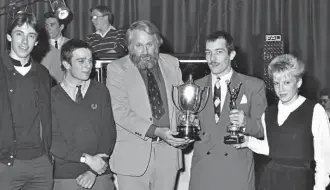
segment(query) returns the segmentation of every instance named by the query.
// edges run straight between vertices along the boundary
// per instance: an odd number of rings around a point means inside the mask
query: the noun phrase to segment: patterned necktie
[[[163,103],[158,85],[157,86],[157,82],[154,76],[150,70],[146,68],[147,72],[148,90],[149,100],[152,112],[153,117],[157,119],[161,118],[161,116],[165,113],[165,109],[163,107]]]
[[[81,90],[82,85],[78,85],[76,86],[78,89],[76,96],[76,103],[79,104],[81,104],[79,103],[83,100],[83,96]]]
[[[55,48],[58,49],[58,43],[59,42],[55,41]]]
[[[214,103],[215,119],[216,123],[218,123],[220,117],[221,109],[221,93],[220,82],[220,78],[217,78],[217,79],[214,86],[214,94],[213,99]]]

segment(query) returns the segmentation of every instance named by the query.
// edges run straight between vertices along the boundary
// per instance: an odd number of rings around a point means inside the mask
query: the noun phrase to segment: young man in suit
[[[19,12],[15,17],[7,32],[7,39],[10,43],[10,48],[9,55],[6,51],[0,59],[0,94],[1,100],[0,106],[2,110],[0,118],[0,189],[13,190],[23,189],[26,190],[51,190],[53,182],[53,169],[52,160],[49,151],[51,144],[51,133],[52,129],[50,103],[51,77],[46,68],[35,61],[31,56],[31,52],[38,42],[38,37],[40,33],[40,29],[34,16],[28,13],[23,12]]]
[[[222,31],[218,31],[208,35],[206,42],[206,59],[212,74],[196,81],[196,84],[203,86],[210,86],[212,90],[206,107],[199,115],[201,126],[201,141],[196,141],[194,145],[194,150],[191,167],[190,190],[211,189],[217,188],[229,190],[255,190],[254,173],[254,163],[252,150],[247,149],[237,149],[230,145],[224,143],[224,137],[228,135],[227,127],[230,123],[235,126],[243,127],[245,133],[257,137],[262,137],[263,133],[260,118],[267,105],[265,94],[265,86],[264,82],[258,79],[235,72],[231,66],[231,62],[234,58],[236,54],[234,47],[233,38],[227,33]],[[237,97],[237,108],[230,111],[229,106],[230,97],[227,87],[229,81],[231,90],[241,83],[243,83]]]
[[[49,38],[49,42],[53,47],[60,50],[64,43],[65,43],[69,40],[67,37],[63,36],[62,31],[64,30],[65,26],[63,22],[56,16],[54,12],[47,12],[44,14],[45,24],[45,28],[47,32]]]
[[[68,38],[63,36],[62,32],[64,28],[65,27],[63,22],[56,16],[54,12],[46,12],[44,15],[45,22],[44,26],[48,35],[49,46],[49,50],[41,62],[49,71],[51,75],[55,81],[53,82],[56,84],[62,82],[64,75],[64,71],[61,69],[60,52],[61,47],[69,40]]]
[[[176,133],[176,124],[177,116],[176,109],[172,101],[171,94],[172,85],[178,85],[182,83],[182,77],[179,65],[178,59],[170,55],[159,53],[159,48],[162,43],[159,31],[156,26],[148,21],[138,21],[133,23],[127,32],[126,37],[130,54],[107,65],[107,85],[110,91],[118,136],[113,155],[110,160],[110,165],[114,172],[117,173],[118,185],[120,190],[169,190],[174,189],[177,172],[182,167],[181,150],[177,148],[181,145],[188,144],[188,140],[173,137]]]
[[[53,138],[51,152],[55,158],[54,181],[54,190],[81,190],[85,189],[100,190],[114,190],[114,185],[112,179],[112,174],[107,164],[116,140],[116,136],[115,123],[113,117],[109,92],[105,85],[89,79],[93,64],[92,49],[87,43],[80,40],[72,39],[62,46],[61,54],[62,65],[65,71],[65,76],[63,81],[58,85],[52,88],[52,107],[53,129]]]

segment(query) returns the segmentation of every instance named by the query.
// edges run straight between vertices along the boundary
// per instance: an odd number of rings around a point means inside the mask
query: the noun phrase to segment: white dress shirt
[[[54,48],[55,46],[55,41],[57,41],[58,48],[56,49],[61,49],[62,45],[63,45],[65,40],[63,36],[61,35],[59,35],[61,36],[56,39],[50,39],[50,43]]]
[[[28,65],[30,66],[24,67],[14,66],[15,70],[21,74],[21,75],[25,76],[30,70],[32,66],[32,64]]]
[[[330,160],[330,126],[328,117],[324,109],[320,104],[316,104],[313,111],[312,124],[312,132],[314,139],[314,159],[316,163],[315,183],[314,190],[325,190],[325,187],[329,184],[330,166],[329,164]],[[248,136],[247,147],[253,151],[259,154],[269,155],[269,147],[268,143],[266,129],[265,116],[263,113],[262,118],[262,124],[264,131],[264,140],[260,140],[250,136]],[[279,101],[278,106],[278,110],[277,123],[281,126],[288,117],[290,113],[297,109],[306,99],[305,97],[299,96],[297,100],[288,105],[283,104]]]
[[[60,84],[61,86],[67,94],[68,94],[70,98],[74,101],[76,100],[76,95],[78,91],[77,85],[72,83],[71,83],[64,78],[64,79]],[[85,97],[85,96],[90,84],[90,80],[86,80],[88,81],[83,81],[81,85],[82,85],[81,90],[83,97]]]
[[[221,77],[220,78],[221,97],[221,105],[220,107],[222,112],[222,108],[224,104],[226,96],[228,90],[227,89],[227,81],[229,82],[231,78],[233,73],[233,69],[231,69],[230,72],[225,75]],[[214,88],[216,81],[218,77],[219,76],[217,76],[212,73],[211,75],[212,77],[212,99],[214,95]]]

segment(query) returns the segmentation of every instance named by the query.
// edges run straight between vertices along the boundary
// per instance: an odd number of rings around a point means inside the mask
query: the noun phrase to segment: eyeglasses
[[[100,18],[101,17],[107,16],[106,13],[105,15],[97,16],[98,15],[90,16],[90,20],[95,20]]]

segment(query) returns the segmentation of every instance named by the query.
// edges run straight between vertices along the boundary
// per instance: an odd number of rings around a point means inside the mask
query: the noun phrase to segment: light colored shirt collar
[[[103,35],[98,29],[95,33],[101,36],[102,37],[103,37],[111,30],[116,30],[116,28],[114,26],[110,25],[109,26],[105,33]]]
[[[31,70],[32,66],[32,64],[26,67],[22,67],[14,66],[15,70],[20,73],[20,74],[24,76]]]
[[[60,36],[56,39],[50,39],[51,42],[60,41],[61,41],[63,37],[61,33]]]
[[[220,78],[220,83],[224,82],[225,83],[227,82],[225,81],[230,81],[231,78],[233,73],[233,69],[231,68],[229,72],[230,73],[228,73],[225,75],[221,77]],[[218,76],[212,73],[211,72],[212,80],[212,87],[214,86],[216,79],[217,81]]]
[[[288,105],[284,105],[280,100],[278,103],[278,111],[281,112],[285,112],[290,113],[297,109],[306,99],[306,98],[300,95],[297,96],[299,97]]]
[[[50,44],[55,47],[55,41],[57,41],[58,45],[58,49],[60,49],[63,44],[64,39],[61,33],[60,36],[56,39],[50,39]]]
[[[77,85],[72,83],[65,79],[65,76],[63,80],[60,84],[61,86],[64,90],[70,97],[74,102],[76,98],[76,95],[78,91]],[[85,96],[90,84],[90,79],[86,81],[83,81],[81,84],[81,91],[84,98]]]

